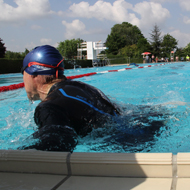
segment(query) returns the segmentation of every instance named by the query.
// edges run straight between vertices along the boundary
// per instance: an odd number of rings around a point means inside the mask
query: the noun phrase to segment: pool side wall
[[[58,174],[63,175],[86,176],[101,176],[128,177],[151,178],[172,178],[173,174],[173,157],[172,153],[79,153],[55,152],[51,152],[32,150],[0,150],[0,172],[28,173],[45,174]],[[179,153],[177,156],[178,160],[177,165],[179,171],[179,176],[184,177],[190,177],[190,153]],[[188,168],[188,172],[186,171]]]

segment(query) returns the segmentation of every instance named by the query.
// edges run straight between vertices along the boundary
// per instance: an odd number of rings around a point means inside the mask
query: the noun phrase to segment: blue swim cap
[[[23,74],[24,71],[31,75],[56,75],[56,78],[58,78],[58,75],[63,75],[64,71],[64,67],[63,58],[57,49],[49,45],[42,45],[44,46],[39,46],[35,48],[30,52],[26,55],[23,61],[23,65],[22,72]]]

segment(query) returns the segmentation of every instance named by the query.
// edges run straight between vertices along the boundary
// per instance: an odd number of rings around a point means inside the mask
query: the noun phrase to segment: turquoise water
[[[100,89],[115,103],[122,109],[122,115],[116,123],[108,122],[104,128],[94,129],[92,133],[83,138],[79,138],[79,142],[75,150],[77,152],[171,152],[175,154],[178,152],[190,152],[190,119],[189,115],[190,111],[190,63],[184,62],[182,63],[175,63],[162,66],[156,66],[148,68],[138,69],[131,67],[134,69],[117,72],[101,73],[88,77],[79,78],[74,80],[79,80],[94,86]],[[32,139],[28,138],[37,128],[33,120],[33,115],[35,108],[39,102],[30,103],[27,98],[24,88],[0,93],[0,149],[15,149],[25,144],[31,143]],[[65,76],[71,76],[81,74],[126,68],[128,66],[118,66],[116,67],[106,67],[70,70],[65,71]],[[18,83],[23,82],[22,74],[8,74],[6,75],[0,75],[0,86],[5,86]],[[147,124],[137,117],[148,116],[150,120],[163,121],[163,125],[157,128],[149,129],[149,135],[146,134]],[[154,115],[155,112],[163,114],[163,116]],[[142,122],[140,126],[145,125],[138,128],[138,122]],[[150,133],[151,129],[154,132]]]

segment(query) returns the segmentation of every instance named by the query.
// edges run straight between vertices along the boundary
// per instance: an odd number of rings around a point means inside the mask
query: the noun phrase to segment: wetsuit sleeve
[[[70,124],[70,122],[66,114],[65,112],[64,114],[62,107],[56,106],[58,105],[51,104],[50,102],[46,103],[47,102],[42,102],[37,106],[34,114],[34,118],[35,122],[39,129],[46,125],[61,125],[65,126],[65,125],[69,126]]]
[[[23,148],[26,149],[33,149],[49,151],[62,151],[73,152],[74,149],[77,144],[77,135],[73,129],[67,126],[57,125],[45,125],[33,134],[33,138],[38,139],[38,140],[36,143],[36,144]]]
[[[62,112],[58,110],[60,109],[50,104],[40,104],[40,106],[37,106],[34,116],[35,121],[38,127],[38,132],[37,130],[34,134],[33,132],[33,138],[38,139],[37,143],[33,145],[23,148],[26,149],[32,149],[52,151],[67,151],[72,152],[74,149],[77,143],[77,135],[74,129],[70,127],[69,126],[69,121],[66,116],[63,112]]]

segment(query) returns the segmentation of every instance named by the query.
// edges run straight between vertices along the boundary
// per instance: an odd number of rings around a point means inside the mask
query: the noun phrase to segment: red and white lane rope
[[[124,70],[138,69],[157,66],[162,66],[168,64],[173,64],[170,62],[166,63],[165,63],[153,65],[140,66],[136,67],[138,66],[132,68],[130,67],[125,68],[116,70],[111,70],[96,72],[90,73],[79,75],[71,76],[67,76],[68,79],[72,79],[79,78],[86,76],[89,76],[102,73],[102,74],[104,73],[115,72],[126,71]]]
[[[16,89],[23,88],[24,87],[24,83],[18,83],[20,84],[15,84],[7,86],[1,86],[0,88],[0,92],[2,92]]]
[[[168,64],[173,64],[170,62],[166,63],[165,63],[153,65],[140,66],[132,68],[131,67],[115,70],[109,70],[105,71],[95,72],[84,74],[71,76],[67,76],[67,79],[72,79],[81,78],[83,77],[90,76],[101,73],[117,72],[128,70],[135,69],[149,68],[147,67],[162,66]],[[17,89],[22,88],[24,87],[24,83],[18,83],[20,84],[15,84],[7,86],[1,86],[0,88],[0,92],[1,92]]]

